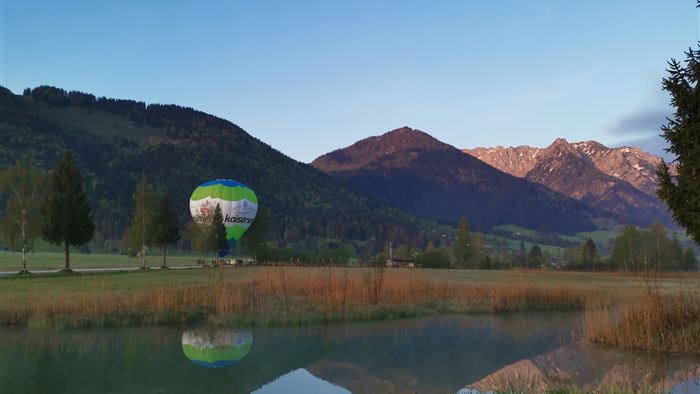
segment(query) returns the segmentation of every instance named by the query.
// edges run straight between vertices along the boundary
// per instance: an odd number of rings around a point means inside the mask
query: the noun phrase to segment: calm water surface
[[[681,356],[659,356],[611,351],[581,345],[578,340],[579,314],[529,313],[525,314],[432,317],[388,322],[354,323],[310,327],[245,329],[173,326],[54,331],[19,329],[0,329],[0,390],[4,393],[205,393],[309,393],[456,392],[467,387],[482,387],[487,382],[519,374],[556,374],[586,387],[613,382],[629,382],[642,385],[656,385],[679,392],[700,392],[700,360]]]

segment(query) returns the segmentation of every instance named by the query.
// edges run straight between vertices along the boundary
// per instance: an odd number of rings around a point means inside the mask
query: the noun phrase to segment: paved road
[[[103,272],[124,272],[137,271],[142,267],[120,267],[118,268],[81,268],[73,269],[74,272],[94,272],[98,273]],[[30,270],[30,273],[35,274],[39,274],[58,273],[61,269],[53,269],[51,270]],[[170,269],[190,269],[203,268],[199,265],[190,265],[188,266],[175,266],[167,267]],[[0,271],[0,276],[6,276],[18,274],[21,271]],[[149,269],[156,270],[161,269],[160,267],[149,267]]]

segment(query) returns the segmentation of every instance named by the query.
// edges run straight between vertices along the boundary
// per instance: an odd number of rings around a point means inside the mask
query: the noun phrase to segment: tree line
[[[423,249],[414,244],[400,244],[391,257],[412,260],[420,266],[431,268],[504,269],[517,267],[598,270],[644,271],[697,270],[697,260],[693,248],[683,249],[677,236],[669,232],[660,221],[646,229],[627,226],[613,242],[611,256],[601,256],[596,243],[590,237],[579,245],[564,250],[560,255],[554,255],[534,242],[528,251],[522,239],[517,250],[500,251],[493,247],[484,234],[471,232],[469,221],[462,217],[453,241],[445,234],[430,241]],[[26,252],[38,235],[52,244],[64,246],[64,269],[70,270],[70,246],[82,247],[92,240],[95,234],[95,224],[80,170],[72,153],[67,151],[48,174],[20,161],[0,173],[0,194],[5,196],[5,213],[2,223],[2,232],[5,243],[14,249],[21,251],[23,271],[27,271]],[[178,219],[179,215],[167,192],[154,186],[143,176],[136,186],[132,198],[131,222],[124,235],[127,253],[141,258],[143,267],[147,267],[146,252],[155,245],[162,251],[162,267],[167,267],[168,246],[180,241],[186,243],[187,248],[200,252],[203,258],[216,251],[228,248],[221,209],[217,206],[210,217],[198,222],[191,220],[181,229]],[[261,206],[254,222],[241,239],[240,247],[258,261],[291,261],[310,264],[347,264],[361,256],[351,242],[330,244],[313,252],[271,245],[268,241],[271,228],[271,217],[269,207]],[[364,258],[383,265],[390,257],[386,246],[382,253]]]
[[[84,188],[82,177],[73,156],[70,152],[66,152],[48,175],[30,167],[26,163],[18,162],[0,173],[0,192],[8,195],[2,227],[4,240],[12,247],[21,249],[23,273],[27,273],[26,253],[28,244],[32,244],[37,235],[41,235],[46,241],[58,246],[63,246],[64,256],[64,270],[70,270],[70,247],[85,245],[93,238],[95,227],[91,211]]]
[[[589,238],[571,247],[552,252],[534,242],[528,249],[521,238],[518,250],[500,250],[481,233],[472,233],[467,218],[461,218],[455,240],[435,248],[431,242],[423,251],[406,244],[397,247],[392,257],[403,259],[411,259],[421,267],[436,268],[495,269],[534,268],[566,270],[598,270],[636,272],[682,271],[695,271],[699,268],[695,250],[690,247],[684,249],[677,235],[670,232],[659,220],[647,229],[641,229],[634,226],[626,226],[614,240],[611,254],[607,256],[601,254],[597,243]],[[375,262],[379,263],[389,258],[386,250],[375,257]]]
[[[63,247],[64,257],[64,270],[70,271],[70,248],[86,246],[95,236],[95,225],[80,169],[72,152],[67,150],[49,173],[33,168],[21,160],[0,172],[0,195],[5,198],[5,208],[1,225],[3,240],[10,248],[21,251],[22,273],[28,273],[26,253],[34,244],[35,239],[40,236],[49,243]],[[168,193],[154,187],[143,177],[136,187],[133,197],[133,211],[130,224],[125,235],[130,251],[142,258],[142,264],[146,269],[146,249],[156,245],[162,252],[162,267],[167,268],[167,248],[182,239],[182,232],[179,225],[179,216]],[[217,205],[211,218],[201,223],[190,222],[186,230],[196,249],[203,252],[229,249],[221,208]],[[241,241],[252,254],[262,253],[266,244],[270,221],[268,208],[261,207],[259,216]]]

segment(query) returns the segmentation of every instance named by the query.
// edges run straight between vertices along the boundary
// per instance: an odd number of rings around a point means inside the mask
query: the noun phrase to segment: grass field
[[[36,301],[44,301],[43,297],[50,299],[58,292],[65,292],[69,297],[77,293],[102,293],[106,291],[117,293],[147,290],[156,287],[180,288],[209,285],[214,278],[232,283],[246,281],[260,274],[278,271],[278,267],[228,267],[223,269],[201,269],[122,273],[102,273],[71,276],[41,276],[34,278],[26,278],[9,277],[0,279],[0,299],[18,298],[19,303],[30,298]],[[647,278],[630,274],[618,273],[566,272],[531,270],[463,270],[441,269],[397,269],[385,271],[399,275],[419,273],[428,280],[443,283],[461,285],[486,286],[517,284],[525,284],[541,287],[566,287],[571,289],[598,292],[638,289],[644,289],[648,282]],[[669,274],[660,280],[661,287],[670,290],[695,286],[700,286],[700,276],[691,274]],[[371,270],[364,268],[341,268],[333,268],[337,275],[363,275]],[[326,273],[328,268],[323,267],[293,268],[310,276]]]
[[[560,256],[564,252],[565,248],[557,246],[544,244],[545,243],[537,243],[541,250],[546,251],[552,256]],[[509,248],[514,251],[518,251],[520,246],[520,241],[511,239],[507,239],[506,241]],[[524,241],[525,250],[528,251],[536,244],[528,241]]]
[[[53,302],[58,297],[69,301],[74,298],[110,295],[120,296],[157,289],[181,289],[210,286],[215,282],[224,282],[234,286],[260,276],[280,272],[281,267],[238,267],[240,268],[173,270],[143,272],[86,274],[71,276],[41,276],[34,278],[9,277],[0,279],[0,298],[4,307],[9,305],[46,304]],[[595,294],[645,289],[649,279],[628,274],[579,272],[559,272],[534,270],[494,271],[490,270],[386,269],[386,277],[401,279],[418,279],[449,286],[481,287],[485,288],[501,286],[530,286],[540,288],[565,288],[574,291]],[[360,268],[293,267],[285,269],[287,273],[293,272],[302,277],[319,277],[331,273],[336,277],[363,277],[372,273],[374,269]],[[661,288],[670,290],[700,286],[700,278],[696,275],[666,275],[658,282]]]
[[[76,251],[70,253],[71,264],[71,268],[113,268],[138,267],[142,266],[142,262],[140,258],[132,257],[126,255],[93,253],[89,254],[81,254]],[[27,265],[29,270],[59,269],[63,268],[63,254],[58,252],[31,252],[27,254]],[[20,252],[16,252],[0,251],[0,271],[16,271],[22,268]],[[194,265],[200,256],[193,254],[185,254],[181,255],[176,253],[167,257],[168,266],[177,266]],[[147,255],[147,264],[150,266],[160,266],[162,261],[162,256],[156,254],[151,255]]]

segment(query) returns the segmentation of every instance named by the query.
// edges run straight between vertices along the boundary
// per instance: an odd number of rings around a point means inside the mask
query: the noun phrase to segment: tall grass
[[[21,304],[10,302],[0,302],[0,324],[8,325],[55,326],[79,326],[170,323],[207,320],[214,323],[263,324],[302,324],[344,320],[379,319],[437,313],[504,312],[532,310],[583,308],[590,292],[558,286],[540,286],[511,283],[484,286],[432,280],[422,270],[386,270],[379,268],[365,270],[313,269],[280,267],[261,271],[250,280],[227,281],[219,269],[212,269],[209,284],[176,288],[163,286],[157,286],[129,293],[112,291],[108,288],[73,293],[57,291],[56,297],[34,301],[30,299]]]
[[[612,347],[648,351],[679,352],[700,354],[700,287],[662,292],[656,284],[650,283],[646,289],[625,293],[614,299],[592,299],[587,303],[583,321],[584,335],[587,341]]]

